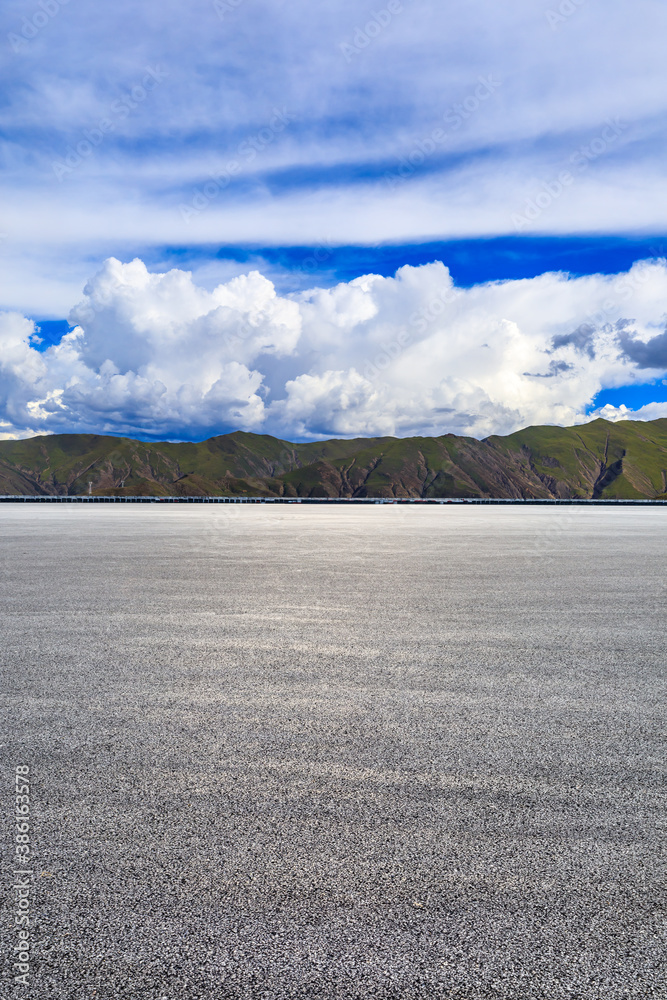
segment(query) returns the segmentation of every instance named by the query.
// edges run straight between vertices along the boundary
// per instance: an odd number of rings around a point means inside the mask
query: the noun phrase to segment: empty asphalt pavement
[[[408,507],[4,505],[0,507],[0,599],[2,618],[2,789],[5,871],[2,997],[255,1000],[487,1000],[607,1000],[664,998],[664,894],[659,851],[664,835],[664,701],[667,511],[659,508]],[[29,987],[11,983],[16,897],[11,891],[15,767],[29,767],[32,861]]]

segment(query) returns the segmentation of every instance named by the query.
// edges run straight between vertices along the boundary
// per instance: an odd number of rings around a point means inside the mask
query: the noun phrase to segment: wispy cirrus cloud
[[[331,6],[256,0],[225,5],[223,17],[210,0],[196,0],[186,8],[173,0],[108,6],[73,0],[33,22],[41,8],[19,0],[8,0],[1,16],[7,53],[0,74],[5,100],[1,111],[4,227],[14,256],[36,257],[50,246],[90,260],[101,240],[122,255],[127,247],[147,243],[197,245],[220,242],[264,245],[396,242],[516,232],[512,218],[553,181],[575,151],[588,148],[611,118],[628,124],[601,155],[588,158],[575,186],[531,221],[531,231],[551,233],[656,231],[667,228],[662,172],[665,148],[665,68],[662,48],[667,12],[659,0],[645,0],[640,18],[626,3],[582,4],[559,30],[552,31],[544,12],[528,0],[505,6],[482,0],[463,5],[437,5],[425,0],[401,0],[399,7],[346,0]],[[240,143],[264,129],[276,108],[288,108],[290,126],[277,141],[266,144],[188,226],[179,212],[227,161],[237,160]],[[165,77],[133,113],[110,115],[156,65]],[[494,80],[493,96],[467,112],[481,80]],[[69,155],[77,170],[54,177],[53,165]],[[386,184],[407,163],[411,169],[396,191]],[[340,50],[357,37],[357,50],[348,61]],[[85,138],[111,122],[97,146]],[[445,120],[459,106],[456,128]]]

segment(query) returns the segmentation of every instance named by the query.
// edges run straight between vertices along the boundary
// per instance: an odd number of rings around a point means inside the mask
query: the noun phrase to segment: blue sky
[[[2,10],[1,137],[0,433],[10,436],[71,429],[191,438],[239,426],[297,438],[374,433],[503,433],[527,422],[574,422],[595,417],[652,419],[664,415],[667,207],[664,187],[667,8],[657,0],[467,2],[338,0],[334,5],[282,0],[142,0],[103,5],[87,0],[8,0]],[[202,358],[199,370],[182,364],[189,355]]]

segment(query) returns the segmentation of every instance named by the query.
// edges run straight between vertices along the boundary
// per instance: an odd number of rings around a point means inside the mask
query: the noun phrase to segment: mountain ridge
[[[131,438],[89,434],[63,434],[0,442],[0,493],[7,495],[92,495],[362,497],[431,498],[464,497],[514,498],[651,499],[667,494],[667,418],[650,421],[596,421],[568,428],[549,425],[529,427],[506,436],[492,435],[482,440],[450,434],[435,437],[330,439],[318,442],[294,443],[270,436],[238,431],[197,442],[143,442]]]

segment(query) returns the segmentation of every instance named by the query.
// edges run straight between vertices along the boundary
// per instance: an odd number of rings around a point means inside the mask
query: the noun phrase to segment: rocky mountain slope
[[[0,442],[0,493],[27,495],[77,495],[90,492],[99,495],[239,495],[341,497],[653,498],[667,492],[667,420],[609,422],[600,419],[571,429],[553,426],[531,427],[508,436],[492,436],[482,441],[450,435],[432,438],[366,438],[295,444],[265,435],[237,432],[196,443],[149,443],[123,438],[79,434],[44,436],[24,440]]]

